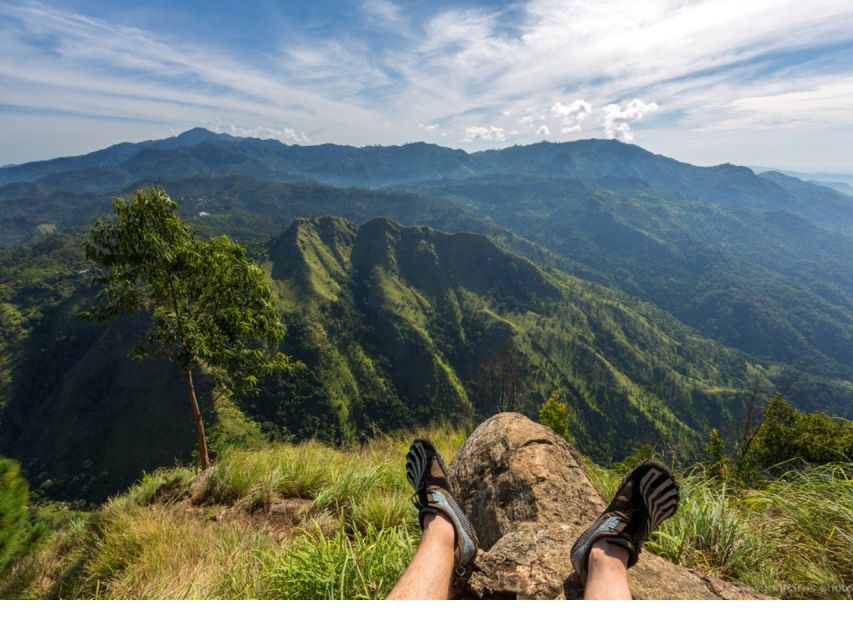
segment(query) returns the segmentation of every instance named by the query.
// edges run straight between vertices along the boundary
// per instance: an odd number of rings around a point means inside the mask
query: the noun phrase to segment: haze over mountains
[[[469,420],[505,408],[533,413],[552,389],[562,389],[572,409],[578,444],[599,459],[617,458],[642,441],[656,442],[687,458],[697,453],[712,425],[733,436],[753,390],[784,389],[800,408],[853,416],[853,197],[782,174],[729,165],[696,167],[612,140],[547,143],[474,153],[420,143],[394,147],[293,146],[194,129],[172,139],[118,145],[83,156],[0,168],[0,231],[2,238],[0,293],[0,452],[21,459],[33,474],[56,479],[60,494],[99,499],[130,481],[141,470],[186,455],[192,441],[179,395],[167,392],[169,375],[125,360],[133,323],[105,329],[87,324],[75,315],[91,296],[79,248],[80,232],[110,209],[111,198],[145,184],[163,184],[201,234],[227,233],[245,243],[270,272],[279,307],[290,330],[282,348],[309,364],[303,371],[262,381],[263,395],[241,402],[241,409],[271,434],[336,439],[444,418]],[[145,447],[143,434],[156,432],[160,447]]]
[[[314,180],[337,186],[379,187],[441,179],[456,179],[499,174],[584,179],[619,177],[638,179],[653,187],[705,201],[747,207],[792,209],[820,226],[853,234],[853,200],[834,191],[797,180],[782,187],[776,180],[756,175],[749,168],[726,164],[715,167],[698,167],[649,153],[642,148],[612,140],[585,140],[567,143],[543,143],[473,153],[422,143],[385,147],[355,147],[327,144],[312,146],[287,145],[277,141],[235,137],[194,128],[174,138],[133,144],[123,143],[83,156],[23,164],[0,170],[0,186],[21,181],[33,182],[49,191],[109,193],[141,180],[206,176],[239,175],[278,180]]]

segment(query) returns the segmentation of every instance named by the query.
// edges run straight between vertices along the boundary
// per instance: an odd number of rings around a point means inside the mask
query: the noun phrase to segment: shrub
[[[9,458],[0,458],[0,577],[4,574],[13,560],[29,551],[45,533],[44,526],[32,520],[29,504],[29,488],[25,479],[20,476],[19,464]]]
[[[778,393],[770,400],[763,413],[762,420],[747,446],[749,460],[761,468],[768,468],[788,461],[797,460],[815,464],[853,461],[853,423],[843,419],[831,417],[822,412],[808,413],[798,411]]]
[[[570,436],[570,418],[567,405],[561,400],[559,391],[555,390],[540,408],[539,415],[539,422],[544,425],[549,427],[554,430],[557,434],[568,440]]]

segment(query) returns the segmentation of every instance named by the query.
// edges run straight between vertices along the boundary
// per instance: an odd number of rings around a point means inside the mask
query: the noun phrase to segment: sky
[[[852,0],[552,0],[424,2],[397,0],[326,1],[210,0],[45,2],[0,0],[0,165],[88,152],[114,143],[167,137],[197,126],[236,135],[278,139],[289,144],[397,144],[424,141],[470,151],[539,142],[611,137],[695,164],[709,165],[729,162],[806,171],[853,173],[853,6]]]

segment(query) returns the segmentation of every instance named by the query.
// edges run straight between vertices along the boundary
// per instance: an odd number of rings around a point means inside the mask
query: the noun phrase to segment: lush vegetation
[[[0,451],[20,461],[33,488],[64,499],[96,502],[139,479],[141,470],[188,460],[194,441],[192,429],[187,426],[189,412],[184,381],[166,361],[137,360],[126,357],[146,327],[143,317],[130,317],[102,327],[80,316],[94,301],[95,290],[88,284],[91,274],[82,251],[82,236],[58,234],[5,251],[0,256],[0,317],[4,339],[0,345],[0,412]],[[209,386],[201,384],[200,400],[206,404],[211,398]]]
[[[451,235],[377,219],[358,226],[338,218],[299,219],[258,255],[272,281],[273,302],[289,330],[279,348],[304,364],[258,380],[259,394],[241,401],[241,407],[268,437],[283,440],[316,437],[339,444],[403,426],[410,427],[441,418],[472,421],[500,410],[515,409],[534,415],[552,390],[559,387],[571,412],[572,433],[581,448],[601,461],[623,457],[638,443],[649,439],[687,459],[700,451],[708,424],[733,425],[751,386],[770,387],[771,372],[700,336],[653,307],[552,268],[546,271],[474,234]],[[162,361],[129,360],[126,355],[146,329],[144,317],[133,316],[103,328],[80,318],[80,311],[94,304],[88,268],[72,236],[59,234],[6,251],[2,294],[8,335],[0,450],[22,461],[33,484],[57,498],[98,502],[137,479],[142,470],[188,460],[194,441],[186,426],[185,382]],[[216,395],[209,375],[196,383],[200,405],[208,406]],[[210,416],[214,425],[223,419],[219,408]]]
[[[52,532],[38,550],[15,564],[10,574],[0,581],[0,597],[151,598],[384,598],[409,561],[421,534],[401,464],[413,436],[406,432],[374,439],[369,444],[343,451],[313,441],[295,445],[266,445],[258,449],[233,448],[224,453],[211,473],[196,478],[196,471],[183,466],[149,473],[126,493],[112,499],[95,512],[79,514]],[[428,434],[448,460],[463,443],[465,432],[448,428],[432,428]]]
[[[276,437],[322,437],[340,442],[404,424],[422,424],[437,418],[474,420],[500,411],[519,410],[533,416],[554,388],[562,388],[578,445],[599,460],[619,459],[644,440],[654,441],[686,459],[700,450],[707,422],[732,425],[744,402],[752,374],[769,385],[759,368],[751,368],[740,355],[698,337],[684,326],[649,307],[554,270],[545,273],[526,260],[503,251],[483,237],[469,234],[448,235],[421,227],[407,228],[381,218],[356,226],[339,218],[298,220],[270,246],[269,265],[276,300],[291,331],[282,348],[306,364],[304,369],[261,380],[261,393],[242,407]]]
[[[647,184],[608,177],[591,184],[573,180],[501,176],[442,182],[417,188],[420,193],[475,211],[488,211],[493,221],[591,270],[583,276],[619,289],[665,309],[703,334],[738,349],[769,366],[774,363],[787,365],[789,370],[776,378],[783,387],[797,380],[790,393],[801,404],[823,409],[830,407],[843,414],[853,413],[849,381],[853,375],[853,338],[848,328],[853,322],[853,272],[849,256],[853,250],[850,238],[827,232],[790,214],[714,205],[650,188]]]
[[[853,423],[842,418],[833,418],[821,412],[807,413],[798,411],[779,394],[772,398],[764,410],[761,422],[750,439],[744,444],[740,453],[743,463],[753,465],[759,468],[767,468],[784,464],[829,464],[840,460],[853,461]]]
[[[355,447],[333,448],[315,441],[234,447],[223,452],[216,466],[204,475],[189,467],[166,468],[146,475],[141,481],[94,512],[73,514],[54,528],[35,551],[17,560],[0,584],[0,597],[136,598],[384,598],[409,561],[421,535],[401,462],[414,434],[398,431]],[[849,598],[853,593],[853,578],[848,551],[853,541],[853,464],[841,460],[789,469],[765,468],[750,479],[732,470],[726,479],[713,469],[713,461],[678,472],[682,498],[678,512],[650,540],[646,548],[684,566],[745,584],[770,595],[792,598]],[[585,458],[586,472],[605,499],[611,496],[623,474],[639,460],[653,454],[652,446],[644,446],[615,466],[602,467]],[[447,460],[451,458],[467,434],[446,426],[426,430]]]
[[[571,441],[571,419],[568,407],[561,399],[559,391],[554,391],[542,405],[540,408],[538,421],[542,424],[550,427],[567,441]]]
[[[852,435],[846,416],[853,412],[851,200],[824,189],[734,166],[695,168],[612,141],[546,144],[473,154],[423,144],[400,147],[292,147],[193,130],[177,138],[116,147],[80,157],[0,169],[0,351],[0,453],[20,460],[24,481],[15,463],[0,459],[0,572],[9,564],[0,592],[11,597],[372,597],[385,595],[411,554],[419,535],[399,465],[411,429],[438,422],[468,426],[497,411],[519,410],[539,418],[578,446],[597,485],[606,496],[633,458],[654,448],[683,470],[683,507],[648,546],[677,562],[742,581],[770,594],[822,598],[850,594]],[[106,270],[96,273],[84,255],[82,230],[109,210],[112,194],[156,180],[173,196],[120,203],[118,214],[163,212],[167,234],[118,235],[100,222],[87,251]],[[208,426],[216,467],[197,478],[185,383],[168,359],[193,372],[196,404],[212,407]],[[280,319],[289,329],[277,348],[294,356],[295,365],[257,376],[262,348]],[[166,360],[127,359],[140,334],[153,336]],[[105,327],[85,320],[100,288],[117,319]],[[463,442],[461,430],[433,430],[448,457]],[[172,297],[163,284],[177,276],[187,287]],[[240,399],[220,391],[251,388],[261,393]],[[191,331],[181,331],[178,315],[192,319]],[[757,406],[771,398],[755,428]],[[235,296],[220,295],[229,281]]]

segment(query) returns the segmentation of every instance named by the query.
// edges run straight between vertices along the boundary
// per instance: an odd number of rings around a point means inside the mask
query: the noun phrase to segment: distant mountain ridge
[[[101,150],[78,156],[61,157],[43,161],[37,161],[0,167],[0,186],[14,182],[32,182],[51,174],[114,166],[132,159],[143,149],[149,148],[164,149],[177,149],[195,145],[209,140],[234,141],[242,139],[223,133],[215,133],[203,128],[197,127],[170,138],[133,143],[125,142],[116,144]]]
[[[174,138],[135,144],[127,143],[75,158],[67,158],[0,169],[0,186],[19,181],[38,181],[50,190],[87,191],[98,193],[118,191],[135,182],[148,179],[172,179],[195,176],[249,176],[265,180],[313,180],[339,186],[383,187],[434,180],[451,180],[497,174],[571,178],[589,180],[611,176],[638,179],[654,187],[707,202],[761,209],[783,209],[830,229],[853,235],[853,200],[829,189],[804,191],[758,175],[746,167],[727,164],[710,167],[699,167],[654,154],[637,146],[610,140],[592,139],[561,143],[546,142],[473,153],[420,142],[398,146],[377,146],[357,147],[329,144],[310,146],[288,145],[275,140],[239,138],[195,128]]]

